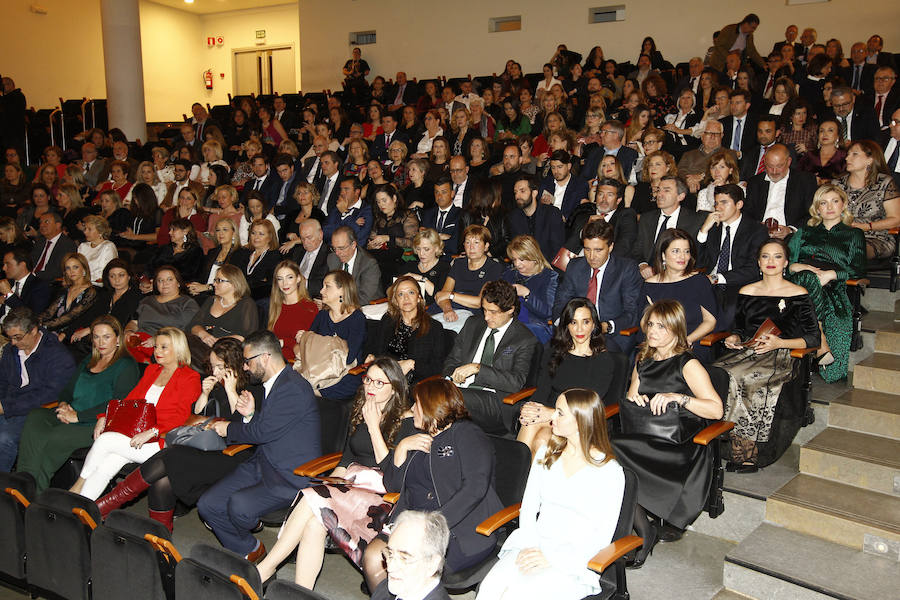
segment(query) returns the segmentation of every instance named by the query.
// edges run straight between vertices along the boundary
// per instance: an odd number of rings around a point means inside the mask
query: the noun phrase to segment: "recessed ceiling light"
[[[194,0],[184,0],[185,3],[189,4],[193,4],[194,2]]]

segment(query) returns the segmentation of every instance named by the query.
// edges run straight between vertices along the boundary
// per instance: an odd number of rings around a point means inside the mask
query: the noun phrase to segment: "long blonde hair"
[[[812,227],[817,226],[824,221],[819,214],[817,209],[819,204],[823,201],[825,195],[829,193],[836,193],[842,201],[844,205],[841,215],[841,220],[845,225],[849,225],[855,220],[849,209],[849,199],[844,189],[837,185],[830,183],[826,183],[819,187],[815,193],[814,197],[809,209],[810,218],[807,223]]]
[[[278,272],[283,269],[290,270],[297,278],[297,285],[298,301],[310,300],[306,285],[306,280],[302,274],[298,265],[293,260],[284,260],[277,265],[273,271],[272,288],[269,305],[269,314],[267,328],[272,330],[280,315],[284,303],[285,297],[277,281]]]
[[[600,466],[615,458],[614,452],[607,431],[603,402],[595,391],[582,388],[571,388],[561,393],[574,416],[578,431],[579,440],[584,459],[591,465]],[[547,450],[541,464],[548,470],[561,455],[569,442],[563,437],[552,435],[548,443]],[[601,461],[591,456],[591,448],[601,451],[604,455]]]

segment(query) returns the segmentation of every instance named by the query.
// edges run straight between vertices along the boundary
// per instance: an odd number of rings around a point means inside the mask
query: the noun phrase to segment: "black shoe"
[[[674,542],[679,540],[683,537],[684,531],[668,523],[664,523],[659,532],[659,541],[665,543]]]
[[[631,569],[640,569],[643,565],[648,557],[652,552],[659,538],[659,534],[658,529],[655,523],[651,523],[651,536],[649,542],[645,539],[642,547],[638,549],[632,562],[626,565],[626,568]]]
[[[261,522],[263,521],[258,521],[257,525],[251,530],[251,533],[256,534],[257,534],[263,531],[265,525]]]
[[[748,462],[738,466],[735,470],[736,473],[741,474],[751,474],[755,473],[759,471],[759,466],[753,463]]]
[[[736,472],[739,467],[740,467],[740,463],[735,462],[731,461],[728,461],[725,466],[725,470],[728,472]]]

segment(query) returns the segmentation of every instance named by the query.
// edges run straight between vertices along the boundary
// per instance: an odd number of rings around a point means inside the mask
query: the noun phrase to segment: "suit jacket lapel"
[[[473,339],[474,344],[473,353],[471,360],[471,362],[476,363],[480,361],[480,356],[473,356],[477,352],[480,344],[480,341],[484,334],[487,329],[487,324],[482,320]],[[495,350],[495,357],[496,355],[496,351],[499,347],[499,341]]]

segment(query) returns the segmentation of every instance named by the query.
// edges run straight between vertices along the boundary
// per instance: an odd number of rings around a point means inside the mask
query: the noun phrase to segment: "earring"
[[[186,243],[188,239],[188,237],[189,236],[185,235],[183,237],[183,243]]]
[[[664,258],[662,261],[662,269],[665,270],[666,270],[666,262]]]

